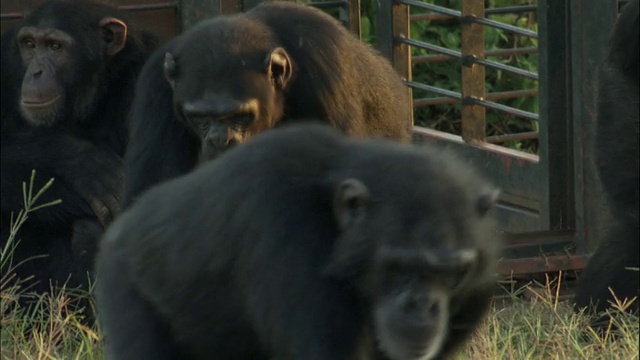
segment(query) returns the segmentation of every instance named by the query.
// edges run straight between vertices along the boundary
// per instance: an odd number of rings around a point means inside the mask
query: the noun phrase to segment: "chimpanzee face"
[[[97,25],[96,29],[78,28],[77,34],[52,27],[54,22],[47,18],[40,19],[36,24],[25,24],[17,33],[16,40],[25,70],[21,90],[19,107],[22,114],[29,123],[35,126],[50,126],[66,118],[75,119],[83,119],[90,111],[96,100],[96,80],[103,67],[99,65],[103,60],[102,55],[108,57],[117,55],[126,45],[127,25],[117,18],[104,17]],[[79,51],[89,46],[94,47],[91,51]],[[89,54],[101,54],[92,59]]]
[[[243,142],[250,137],[273,127],[283,115],[284,105],[284,91],[292,75],[292,64],[286,51],[279,47],[267,48],[263,45],[253,48],[248,44],[237,46],[239,34],[244,30],[235,23],[213,20],[213,24],[185,40],[178,49],[166,53],[164,65],[165,76],[173,88],[173,99],[176,116],[184,123],[201,142],[200,162],[207,161],[215,157],[230,147]],[[223,28],[227,31],[220,37],[209,37],[218,28]]]
[[[394,193],[382,199],[377,196],[382,190],[372,189],[359,179],[351,178],[343,181],[337,188],[334,195],[334,213],[341,235],[334,250],[334,255],[327,269],[328,273],[350,281],[358,289],[371,307],[371,321],[379,349],[391,360],[427,360],[437,358],[449,336],[453,318],[461,311],[460,304],[469,289],[483,285],[491,275],[485,271],[487,258],[494,258],[498,245],[491,245],[491,222],[485,215],[497,200],[499,192],[491,188],[454,193],[455,187],[438,189],[428,183],[424,183],[424,189],[406,188],[385,191]],[[414,171],[418,174],[421,164],[415,163]],[[434,192],[448,195],[434,199]],[[418,178],[429,178],[415,174],[406,174]]]

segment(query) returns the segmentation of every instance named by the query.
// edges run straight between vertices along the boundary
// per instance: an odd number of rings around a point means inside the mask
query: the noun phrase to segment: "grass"
[[[533,359],[549,360],[580,359],[609,359],[631,360],[638,359],[639,347],[639,319],[623,311],[629,304],[617,304],[612,312],[612,325],[601,336],[588,326],[588,316],[574,313],[566,301],[559,301],[561,284],[548,277],[544,284],[530,284],[518,289],[510,289],[506,298],[496,298],[488,315],[466,347],[460,353],[457,360],[470,359],[512,359],[516,360]],[[44,206],[50,206],[56,203],[36,205],[39,196],[51,183],[33,195],[33,174],[29,188],[24,186],[25,209],[15,219],[7,246],[0,250],[2,276],[0,280],[0,299],[2,314],[0,321],[0,359],[104,359],[102,352],[103,344],[97,324],[90,328],[83,324],[81,310],[73,306],[76,300],[89,294],[73,293],[64,289],[54,290],[50,294],[34,295],[18,281],[14,281],[13,269],[21,264],[12,264],[11,257],[14,246],[19,246],[19,242],[15,241],[19,226],[28,218],[28,214]],[[20,307],[17,301],[22,297],[29,297],[36,304],[28,308]],[[528,299],[523,299],[522,293],[532,294]]]
[[[536,286],[537,296],[531,300],[521,299],[513,293],[507,301],[495,300],[489,314],[472,339],[457,359],[512,359],[516,360],[531,359],[549,360],[582,359],[612,359],[629,360],[638,359],[639,345],[639,327],[638,318],[618,310],[613,311],[612,322],[617,325],[618,330],[607,329],[602,337],[588,326],[588,317],[574,313],[566,302],[559,302],[554,292],[540,292]],[[38,297],[35,309],[28,311],[23,308],[17,308],[2,316],[1,326],[0,359],[104,359],[102,352],[102,342],[97,326],[90,328],[81,324],[79,313],[70,307],[73,297],[62,291]],[[0,297],[5,311],[5,301],[11,302],[19,296],[27,296],[27,293],[18,294],[14,292],[15,288],[3,288]],[[620,304],[621,309],[629,304]]]
[[[632,302],[615,304],[610,312],[611,318],[609,324],[600,335],[589,324],[589,317],[581,313],[574,313],[569,301],[560,301],[559,288],[554,280],[547,279],[545,284],[531,284],[509,293],[507,301],[494,301],[490,312],[459,359],[543,359],[547,360],[584,359],[612,359],[629,360],[638,359],[639,345],[639,318],[624,311]],[[518,295],[525,291],[533,295],[532,299],[524,299]]]
[[[48,294],[40,295],[35,298],[35,305],[29,308],[15,308],[2,315],[0,335],[0,359],[103,359],[101,339],[96,327],[87,327],[80,321],[82,316],[73,306],[75,299],[62,290]],[[16,295],[3,291],[1,295],[2,302]],[[19,296],[27,296],[26,293]]]
[[[43,204],[38,204],[39,197],[54,183],[52,178],[38,191],[34,192],[35,171],[33,171],[28,185],[23,182],[23,209],[11,219],[10,232],[5,246],[0,249],[0,268],[2,272],[0,279],[0,359],[102,359],[100,338],[96,328],[89,328],[82,323],[82,309],[75,306],[77,300],[89,297],[87,293],[72,292],[65,289],[52,289],[51,293],[38,295],[30,292],[27,283],[30,279],[17,280],[13,271],[23,263],[14,264],[12,255],[15,247],[19,245],[19,229],[33,212],[44,207],[57,205],[61,202],[57,200]],[[18,300],[28,300],[33,304],[27,308],[21,307]]]

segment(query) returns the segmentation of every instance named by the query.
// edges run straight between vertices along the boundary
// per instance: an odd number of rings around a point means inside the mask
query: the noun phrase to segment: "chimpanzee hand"
[[[123,189],[124,173],[124,166],[123,159],[112,151],[99,149],[89,144],[76,154],[63,177],[88,203],[102,225],[108,225],[120,211],[120,197]]]
[[[3,133],[2,142],[2,191],[3,211],[16,211],[23,207],[23,198],[20,190],[23,182],[28,180],[32,169],[37,172],[35,188],[39,189],[51,178],[55,179],[51,189],[45,191],[42,201],[62,200],[62,205],[39,210],[32,215],[42,223],[55,224],[61,219],[70,220],[95,216],[104,225],[108,224],[118,212],[120,208],[120,193],[123,187],[124,167],[123,159],[111,149],[98,147],[90,140],[66,133],[60,129],[38,129],[24,128],[14,133],[8,134]]]
[[[74,222],[72,228],[71,248],[75,259],[82,269],[84,271],[93,272],[93,260],[97,252],[99,239],[105,229],[99,222],[93,219],[81,219]]]

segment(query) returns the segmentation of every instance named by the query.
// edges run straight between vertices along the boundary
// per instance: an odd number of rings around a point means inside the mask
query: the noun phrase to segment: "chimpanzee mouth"
[[[59,95],[49,100],[42,101],[28,100],[23,100],[21,103],[22,106],[30,108],[40,108],[49,106],[57,102],[61,95]]]

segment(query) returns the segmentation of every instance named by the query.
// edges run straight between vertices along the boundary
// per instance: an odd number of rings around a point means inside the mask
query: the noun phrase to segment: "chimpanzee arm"
[[[123,163],[119,156],[109,151],[96,148],[92,143],[55,129],[22,129],[3,134],[1,148],[2,153],[1,174],[2,213],[6,214],[12,211],[16,214],[23,206],[22,182],[29,182],[32,170],[36,170],[34,190],[38,190],[51,178],[55,179],[53,185],[43,195],[38,202],[43,203],[58,199],[62,200],[62,204],[40,209],[29,215],[40,223],[51,224],[80,217],[96,217],[104,224],[109,223],[119,208],[119,198],[123,179]]]
[[[199,143],[178,120],[174,114],[173,103],[173,92],[162,72],[164,58],[167,47],[155,52],[145,65],[137,82],[136,97],[132,105],[131,116],[130,139],[125,157],[126,165],[126,181],[123,202],[123,207],[128,207],[143,191],[156,184],[186,173],[192,170],[198,160]]]

